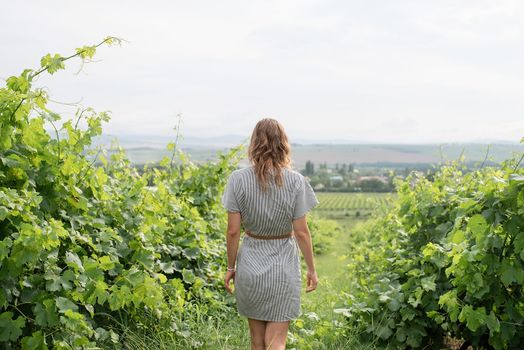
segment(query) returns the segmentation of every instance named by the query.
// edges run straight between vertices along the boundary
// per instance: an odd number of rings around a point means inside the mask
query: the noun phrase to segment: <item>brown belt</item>
[[[271,236],[265,235],[257,235],[246,229],[245,234],[253,238],[262,239],[281,239],[288,238],[292,236],[293,236],[293,231],[288,234],[284,235],[275,235]]]

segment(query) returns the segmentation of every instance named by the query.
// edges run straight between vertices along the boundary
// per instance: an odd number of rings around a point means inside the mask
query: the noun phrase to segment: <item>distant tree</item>
[[[362,190],[364,192],[383,192],[388,190],[388,188],[387,184],[386,184],[381,181],[377,179],[367,179],[359,181],[359,186]]]
[[[344,188],[345,184],[343,181],[331,181],[331,187],[339,189],[342,188]]]
[[[345,176],[347,173],[347,165],[344,163],[343,163],[339,171],[339,173],[343,176]]]
[[[351,164],[348,164],[348,173],[352,173],[354,172],[354,168],[353,164],[349,163]]]
[[[310,161],[308,160],[305,165],[304,175],[309,176],[313,175],[314,173],[314,164]]]

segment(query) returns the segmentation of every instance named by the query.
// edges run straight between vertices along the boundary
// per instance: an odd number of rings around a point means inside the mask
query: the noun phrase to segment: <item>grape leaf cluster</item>
[[[204,300],[208,303],[222,304],[228,302],[218,291],[225,264],[225,246],[222,231],[226,220],[219,199],[228,175],[234,168],[241,147],[233,148],[228,154],[219,154],[218,161],[196,166],[172,142],[167,148],[179,154],[176,163],[166,157],[155,167],[146,166],[141,173],[132,166],[120,147],[110,155],[90,148],[95,137],[102,133],[102,123],[109,121],[109,113],[86,108],[79,109],[73,119],[62,121],[62,117],[47,107],[49,95],[44,88],[33,88],[34,78],[43,73],[52,74],[64,68],[67,60],[74,58],[89,62],[100,45],[120,43],[119,39],[110,37],[98,44],[80,48],[71,56],[65,57],[58,54],[43,56],[39,70],[25,69],[21,75],[8,78],[5,87],[0,89],[0,347],[8,349],[71,349],[94,348],[108,342],[118,346],[120,337],[113,327],[115,319],[125,317],[139,323],[151,315],[168,329],[177,327],[173,323],[173,314],[181,311],[189,300]]]
[[[344,297],[347,308],[342,309],[348,320],[361,329],[363,338],[378,345],[396,349],[410,348],[440,349],[448,339],[459,339],[480,349],[523,349],[524,342],[524,173],[520,163],[523,157],[516,154],[497,166],[481,167],[469,172],[459,160],[443,165],[431,176],[413,172],[407,179],[397,181],[398,198],[391,207],[355,233],[352,249],[354,256],[348,272],[356,278]]]

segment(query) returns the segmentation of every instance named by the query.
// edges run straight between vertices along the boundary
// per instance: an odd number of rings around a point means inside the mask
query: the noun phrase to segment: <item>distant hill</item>
[[[511,156],[512,152],[524,152],[524,145],[518,143],[504,142],[495,143],[491,142],[446,143],[438,144],[391,144],[369,143],[351,143],[341,144],[334,142],[322,144],[315,143],[319,140],[298,140],[292,143],[292,158],[296,168],[304,167],[305,162],[309,160],[315,163],[325,163],[330,167],[338,163],[351,163],[363,166],[400,167],[422,164],[433,164],[454,159],[458,158],[463,150],[466,161],[473,162],[482,161],[486,155],[487,145],[490,144],[488,162],[499,162]],[[93,146],[103,145],[108,148],[111,144],[111,140],[117,138],[120,145],[125,149],[131,161],[137,164],[159,161],[163,157],[170,154],[166,148],[168,143],[174,141],[174,137],[138,135],[132,136],[123,136],[103,135],[94,140]],[[205,138],[189,136],[181,136],[177,146],[190,155],[191,159],[196,162],[214,160],[218,151],[226,151],[230,148],[238,145],[245,141],[247,146],[248,140],[239,135],[226,135],[217,137]],[[243,159],[240,165],[247,165],[247,159]]]
[[[170,136],[144,135],[114,135],[104,134],[95,139],[93,144],[97,145],[100,144],[110,145],[113,139],[118,139],[120,145],[125,148],[133,148],[142,147],[164,149],[169,142],[174,142],[176,135]],[[241,143],[245,137],[237,135],[225,135],[216,137],[206,138],[191,136],[180,135],[178,140],[180,147],[207,147],[212,149],[217,148],[232,147]]]

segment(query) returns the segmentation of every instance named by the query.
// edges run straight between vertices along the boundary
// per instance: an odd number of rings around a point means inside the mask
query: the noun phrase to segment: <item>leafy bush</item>
[[[333,243],[333,237],[335,232],[339,232],[342,228],[336,221],[320,218],[314,214],[308,216],[308,226],[311,232],[314,254],[323,254],[328,251]]]
[[[414,173],[405,180],[397,183],[398,197],[393,208],[357,230],[354,237],[354,261],[349,265],[350,273],[357,277],[355,284],[345,296],[347,307],[344,311],[353,324],[361,324],[369,341],[394,349],[409,348],[441,348],[446,337],[461,338],[478,348],[491,349],[522,349],[524,345],[524,184],[523,168],[519,168],[522,158],[505,160],[499,167],[482,168],[465,174],[457,161],[442,167],[431,180]]]
[[[19,76],[10,77],[5,87],[0,90],[0,346],[5,348],[40,349],[69,349],[92,348],[107,342],[119,347],[119,335],[112,329],[113,319],[125,317],[140,322],[142,315],[152,315],[168,329],[176,329],[174,314],[181,312],[187,300],[204,300],[209,305],[226,303],[223,293],[215,293],[225,264],[225,247],[222,233],[225,217],[219,202],[219,194],[229,173],[234,169],[239,147],[224,155],[220,154],[218,162],[196,167],[172,143],[167,146],[181,159],[174,164],[166,157],[157,168],[147,168],[141,175],[132,167],[121,150],[108,159],[102,154],[93,158],[89,147],[93,138],[102,132],[102,123],[109,120],[108,112],[97,113],[91,109],[78,110],[76,122],[67,119],[59,129],[54,125],[62,118],[47,107],[48,96],[45,90],[32,87],[33,80],[42,73],[52,74],[64,67],[64,62],[74,57],[90,60],[100,45],[118,43],[118,39],[109,37],[97,45],[78,48],[73,56],[47,55],[42,58],[40,70],[27,69]],[[51,124],[56,133],[51,137],[44,126]],[[86,122],[85,130],[79,127],[79,122]],[[95,165],[96,158],[102,163],[99,167]]]

